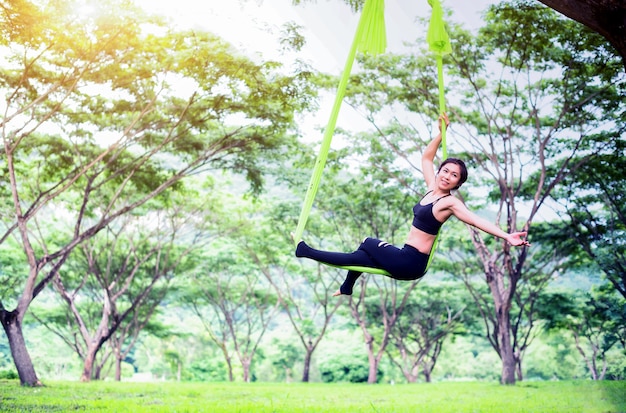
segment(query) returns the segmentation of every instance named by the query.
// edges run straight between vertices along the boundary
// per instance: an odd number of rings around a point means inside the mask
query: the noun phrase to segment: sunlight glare
[[[89,17],[93,16],[96,12],[96,9],[93,4],[85,3],[87,4],[77,4],[76,9],[77,14],[80,16]]]

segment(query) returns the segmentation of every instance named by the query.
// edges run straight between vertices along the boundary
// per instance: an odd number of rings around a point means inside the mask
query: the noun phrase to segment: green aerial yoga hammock
[[[448,35],[445,29],[445,25],[443,19],[443,11],[439,0],[427,0],[432,8],[432,12],[427,35],[427,41],[429,44],[429,50],[435,54],[437,63],[438,75],[439,103],[439,113],[442,114],[446,112],[444,83],[443,78],[443,55],[448,54],[452,51]],[[441,121],[442,147],[443,160],[447,159],[446,123]],[[439,242],[439,233],[434,240],[426,269],[429,268]]]
[[[386,39],[384,15],[384,0],[366,0],[357,28],[356,32],[337,90],[329,121],[326,127],[318,156],[308,188],[299,219],[293,238],[296,245],[302,237],[320,182],[322,173],[326,162],[341,105],[344,97],[353,62],[358,51],[375,55],[382,53],[386,50]],[[441,113],[445,112],[445,107],[441,57],[451,47],[443,43],[449,40],[443,24],[443,13],[438,0],[434,0],[436,4],[431,4],[433,11],[429,28],[428,37],[431,51],[435,51],[438,57],[439,77],[439,104]],[[387,271],[377,268],[354,266],[336,266],[345,269],[374,274],[389,275]],[[447,156],[444,124],[442,128],[442,143],[444,160]],[[438,9],[437,22],[435,18],[435,9]],[[427,264],[429,265],[433,255],[432,253]],[[437,46],[433,46],[436,42]]]

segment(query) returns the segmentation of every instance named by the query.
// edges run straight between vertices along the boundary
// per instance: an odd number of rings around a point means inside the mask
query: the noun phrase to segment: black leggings
[[[420,278],[425,274],[429,256],[419,251],[406,243],[402,249],[375,238],[366,238],[360,245],[356,251],[349,253],[344,253],[323,251],[312,248],[302,241],[297,246],[295,256],[309,258],[324,263],[339,266],[361,266],[382,269],[388,272],[391,278],[399,280],[415,280]],[[340,288],[341,294],[351,295],[354,284],[362,273],[358,271],[349,270],[345,281]]]

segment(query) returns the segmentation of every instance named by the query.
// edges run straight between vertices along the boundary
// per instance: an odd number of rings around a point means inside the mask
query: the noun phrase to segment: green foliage
[[[530,346],[525,355],[524,372],[525,380],[533,381],[540,380],[559,380],[582,379],[587,377],[584,364],[576,352],[574,339],[562,331],[556,331],[551,334],[542,335],[539,339],[535,339],[532,346]]]
[[[294,114],[308,108],[315,93],[308,81],[308,69],[301,67],[288,74],[278,62],[257,62],[240,54],[230,44],[208,32],[171,30],[162,20],[145,15],[129,1],[109,0],[89,4],[98,11],[90,16],[79,16],[74,1],[54,0],[39,2],[4,2],[0,10],[3,38],[0,52],[7,63],[0,68],[0,89],[6,98],[2,123],[3,154],[5,161],[0,169],[0,215],[5,230],[0,236],[0,244],[12,237],[19,240],[28,260],[28,270],[16,275],[1,296],[0,309],[2,319],[11,311],[6,305],[19,303],[12,316],[21,321],[31,303],[53,279],[59,292],[66,281],[69,288],[101,286],[102,290],[88,295],[92,303],[102,302],[106,294],[127,300],[112,304],[113,312],[108,320],[148,316],[134,311],[134,305],[145,299],[156,306],[167,290],[163,283],[150,284],[149,277],[102,277],[97,284],[75,272],[58,269],[76,248],[121,217],[144,213],[159,202],[175,205],[173,189],[188,195],[182,182],[186,177],[206,173],[208,169],[220,170],[231,169],[248,180],[247,190],[259,194],[264,182],[264,166],[280,159],[296,144]],[[24,347],[13,349],[21,380],[34,385],[38,380]],[[98,329],[99,337],[86,339],[88,327],[74,337],[101,344],[112,335],[121,342],[134,340],[121,334],[120,323]],[[168,282],[175,274],[171,260],[159,277]],[[85,317],[96,320],[96,308],[86,309]],[[18,322],[6,332],[20,335]],[[123,266],[123,259],[108,262],[117,267]],[[123,290],[131,284],[142,292]],[[180,260],[181,266],[189,268],[190,261]],[[64,291],[68,302],[75,292]],[[75,312],[68,320],[81,321]],[[145,298],[141,292],[156,293]],[[104,308],[103,319],[110,315]]]
[[[326,383],[342,382],[357,383],[367,383],[369,372],[369,365],[366,357],[359,355],[348,355],[331,358],[327,358],[319,367],[321,373],[322,381]],[[380,384],[383,378],[382,371],[379,369],[377,373],[377,379]]]
[[[311,105],[310,74],[304,70],[287,76],[275,61],[256,64],[211,34],[196,32],[158,34],[142,32],[145,23],[164,29],[160,22],[132,16],[124,1],[111,8],[123,16],[117,21],[106,15],[90,27],[64,26],[63,14],[44,16],[29,2],[11,1],[2,6],[2,45],[18,46],[0,71],[0,86],[19,110],[48,96],[32,113],[31,126],[44,119],[56,128],[20,136],[22,124],[13,128],[22,143],[12,152],[27,215],[37,213],[38,256],[66,245],[73,229],[96,222],[101,211],[117,203],[122,209],[158,189],[172,177],[226,167],[250,180],[253,190],[260,190],[265,172],[278,171],[278,182],[290,182],[298,191],[306,185],[312,159],[293,139],[293,113]],[[606,198],[586,196],[601,183],[620,205],[622,151],[624,82],[611,51],[600,38],[532,3],[506,3],[488,11],[489,24],[476,36],[454,27],[457,56],[446,58],[455,113],[477,137],[471,149],[461,128],[453,129],[458,155],[467,153],[472,165],[516,163],[512,170],[486,169],[488,177],[512,177],[510,181],[500,180],[490,199],[501,200],[503,187],[532,198],[541,178],[564,177],[564,193],[590,205]],[[214,213],[193,223],[216,239],[204,253],[195,254],[166,276],[178,288],[166,301],[183,300],[199,304],[213,333],[227,332],[225,315],[241,321],[234,338],[253,344],[254,336],[246,337],[245,324],[260,327],[257,317],[279,300],[259,271],[280,272],[291,282],[289,304],[311,301],[313,311],[297,321],[307,343],[323,330],[318,317],[329,308],[327,274],[295,266],[287,237],[299,210],[292,192],[269,186],[283,202],[279,206],[243,205],[215,189],[220,186],[243,192],[243,186],[217,175],[199,189],[191,181],[170,184],[175,190],[134,209],[135,218],[167,206],[188,204],[207,193],[198,203]],[[161,408],[165,411],[196,408],[280,411],[284,398],[287,411],[363,411],[367,409],[414,412],[419,405],[430,411],[462,411],[468,404],[483,411],[514,411],[519,408],[618,411],[611,404],[613,393],[590,406],[577,397],[584,385],[533,383],[510,389],[450,385],[438,401],[436,385],[422,391],[400,386],[393,388],[323,387],[321,395],[340,389],[326,407],[324,396],[305,397],[310,388],[294,386],[252,397],[253,386],[237,388],[229,400],[223,387],[177,387],[182,394],[126,383],[132,394],[125,394],[117,411]],[[365,234],[402,242],[409,222],[405,214],[422,188],[414,158],[427,137],[411,125],[396,120],[371,132],[346,135],[347,148],[332,152],[317,211],[312,215],[310,233],[322,236],[326,245],[353,247]],[[175,307],[172,324],[149,323],[129,361],[140,372],[172,379],[182,365],[181,381],[223,381],[229,379],[219,339],[210,342],[189,313]],[[375,123],[377,113],[404,105],[411,114],[429,122],[436,112],[434,64],[430,56],[418,54],[361,58],[365,69],[351,81],[347,99]],[[453,331],[467,333],[446,342],[433,375],[436,380],[457,379],[497,380],[498,358],[487,342],[474,337],[480,334],[473,303],[462,314],[469,316]],[[526,349],[526,378],[546,380],[582,377],[583,365],[561,323],[548,338],[536,338],[537,348]],[[417,287],[401,326],[403,338],[418,339],[417,325],[434,334],[443,330],[444,315],[472,301],[454,291]],[[463,227],[449,222],[434,270],[474,277],[482,268]],[[91,322],[99,320],[103,295],[120,281],[104,276],[99,291],[93,279],[84,280],[85,266],[73,255],[61,272],[67,288],[95,288],[77,304]],[[328,353],[318,367],[325,381],[367,382],[368,364],[361,348],[350,354]],[[48,403],[40,393],[24,397],[25,408],[70,410],[86,408],[87,399],[102,408],[116,409],[116,401],[101,396],[119,391],[104,385],[79,387],[93,392],[81,398],[66,395]],[[9,245],[8,237],[1,247],[0,285],[3,304],[12,304],[27,271],[20,248]],[[596,296],[589,315],[606,319],[603,346],[624,341],[622,302]],[[302,355],[292,342],[262,343],[256,357],[266,356],[274,370],[268,379],[281,381]],[[559,260],[568,252],[576,261],[584,255],[563,236],[563,227],[552,224],[536,247],[547,253],[533,256],[539,267],[553,244]],[[600,206],[590,245],[619,253],[622,228],[610,233],[611,216]],[[58,377],[69,356],[61,350],[54,361],[45,351],[46,335],[38,332],[32,354],[46,377]],[[113,256],[110,266],[120,268],[133,245],[145,253],[154,239],[118,240],[122,255],[109,244],[94,242],[93,248]],[[528,182],[515,175],[536,169],[534,137],[558,134],[547,151],[546,174]],[[68,316],[48,302],[33,310],[48,323],[67,325]],[[624,378],[624,355],[613,347],[607,355],[610,378]],[[5,167],[1,168],[1,217],[14,217]],[[367,312],[372,333],[378,334],[384,308],[371,303]],[[545,319],[562,298],[552,294],[536,304]],[[562,303],[563,314],[579,317],[591,303]],[[55,189],[71,182],[74,187],[54,199],[49,208],[37,209]],[[299,48],[303,40],[295,27],[286,27],[285,43]],[[564,169],[555,168],[576,144],[584,152]],[[119,296],[118,310],[128,310],[130,301],[145,289]],[[142,289],[149,284],[148,269],[129,283]],[[120,137],[130,138],[106,154],[103,145]],[[6,368],[9,351],[0,340],[0,369]],[[318,76],[319,87],[335,87],[335,79]],[[538,291],[517,287],[522,299],[536,295]],[[101,155],[93,170],[83,174],[79,170]],[[3,407],[19,404],[0,392]],[[506,68],[504,79],[492,75],[495,66]],[[178,85],[182,79],[192,85],[189,95]],[[489,145],[511,152],[487,154]],[[499,397],[475,398],[486,389]],[[518,300],[512,304],[513,315],[522,314]],[[270,324],[268,330],[290,328],[288,324]],[[535,280],[527,270],[523,278],[532,287]],[[555,398],[556,389],[568,388],[565,396]],[[158,287],[152,304],[167,290]],[[523,316],[516,332],[528,326]],[[67,216],[84,212],[74,223]],[[498,243],[490,238],[485,244],[492,249]],[[328,348],[345,342],[335,338]],[[498,405],[503,397],[512,405]],[[143,309],[133,315],[148,316]]]
[[[626,352],[626,300],[608,285],[604,284],[595,288],[588,292],[580,291],[571,292],[563,291],[555,291],[540,297],[540,315],[545,321],[545,328],[549,330],[564,329],[569,331],[576,341],[576,348],[583,358],[588,367],[590,376],[595,380],[604,378],[607,364],[615,367],[609,374],[617,378],[623,378],[623,357]],[[614,351],[617,346],[617,352]]]
[[[185,367],[183,379],[187,381],[198,382],[224,382],[228,380],[226,367],[223,360],[215,359],[200,358],[195,360],[189,365]]]
[[[8,369],[10,370],[0,370],[0,380],[17,380],[18,378],[17,372],[13,369]]]
[[[289,375],[293,369],[296,362],[302,359],[302,348],[295,345],[289,342],[284,343],[283,341],[275,338],[272,342],[274,351],[271,356],[272,364],[278,372],[278,377],[282,379],[283,378],[290,382],[291,377]]]
[[[27,265],[24,261],[24,254],[16,241],[12,239],[10,239],[0,245],[0,302],[7,307],[16,304],[16,299],[11,298],[17,295],[21,286],[22,275],[26,274],[28,271]]]
[[[623,138],[607,137],[605,143],[608,153],[597,154],[587,161],[583,166],[571,171],[554,193],[553,197],[565,211],[568,219],[557,226],[560,232],[572,246],[566,250],[573,253],[567,263],[568,267],[576,265],[581,261],[593,261],[601,270],[617,291],[626,297],[626,268],[623,264],[626,260],[626,200],[623,189],[626,182],[626,177],[623,173],[626,167],[626,142]],[[621,120],[622,128],[626,130],[626,121]],[[558,240],[559,246],[563,240]]]
[[[498,356],[492,349],[488,341],[484,338],[477,331],[473,331],[474,334],[463,336],[454,336],[444,345],[436,367],[432,374],[434,382],[444,381],[473,380],[492,382],[497,382],[499,379],[499,366],[500,360]]]

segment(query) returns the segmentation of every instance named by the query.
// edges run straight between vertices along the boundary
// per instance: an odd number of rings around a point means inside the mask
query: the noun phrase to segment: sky
[[[308,63],[313,69],[339,76],[343,72],[353,40],[360,14],[355,12],[342,0],[308,0],[295,7],[290,0],[134,0],[136,4],[147,12],[164,16],[170,19],[173,26],[182,29],[195,29],[213,32],[228,41],[249,57],[257,56],[263,60],[284,60],[278,48],[281,28],[288,21],[302,26],[301,33],[306,38],[306,45],[294,56]],[[399,53],[410,49],[405,44],[425,35],[425,27],[415,21],[419,17],[430,18],[431,8],[427,0],[385,0],[385,18],[387,42],[387,52]],[[442,5],[454,13],[445,20],[461,23],[468,29],[474,29],[480,26],[482,12],[497,0],[442,0]],[[319,128],[327,124],[333,96],[326,96],[320,104],[320,111],[299,120],[304,139],[313,140],[321,138]],[[347,105],[343,105],[337,126],[353,131],[365,129],[370,126],[360,115]]]
[[[138,5],[148,12],[166,16],[179,28],[198,28],[218,34],[239,49],[267,59],[280,59],[277,47],[281,26],[287,22],[293,22],[303,27],[302,32],[308,43],[299,53],[298,58],[307,61],[313,68],[329,73],[341,73],[353,39],[359,17],[341,0],[312,0],[296,6],[289,0],[134,0]],[[385,5],[385,15],[387,38],[387,52],[399,52],[405,49],[405,42],[413,42],[423,29],[415,22],[416,16],[429,17],[431,9],[426,0],[386,0]],[[481,13],[495,0],[444,0],[442,5],[453,10],[451,20],[462,23],[468,28],[479,27]]]

